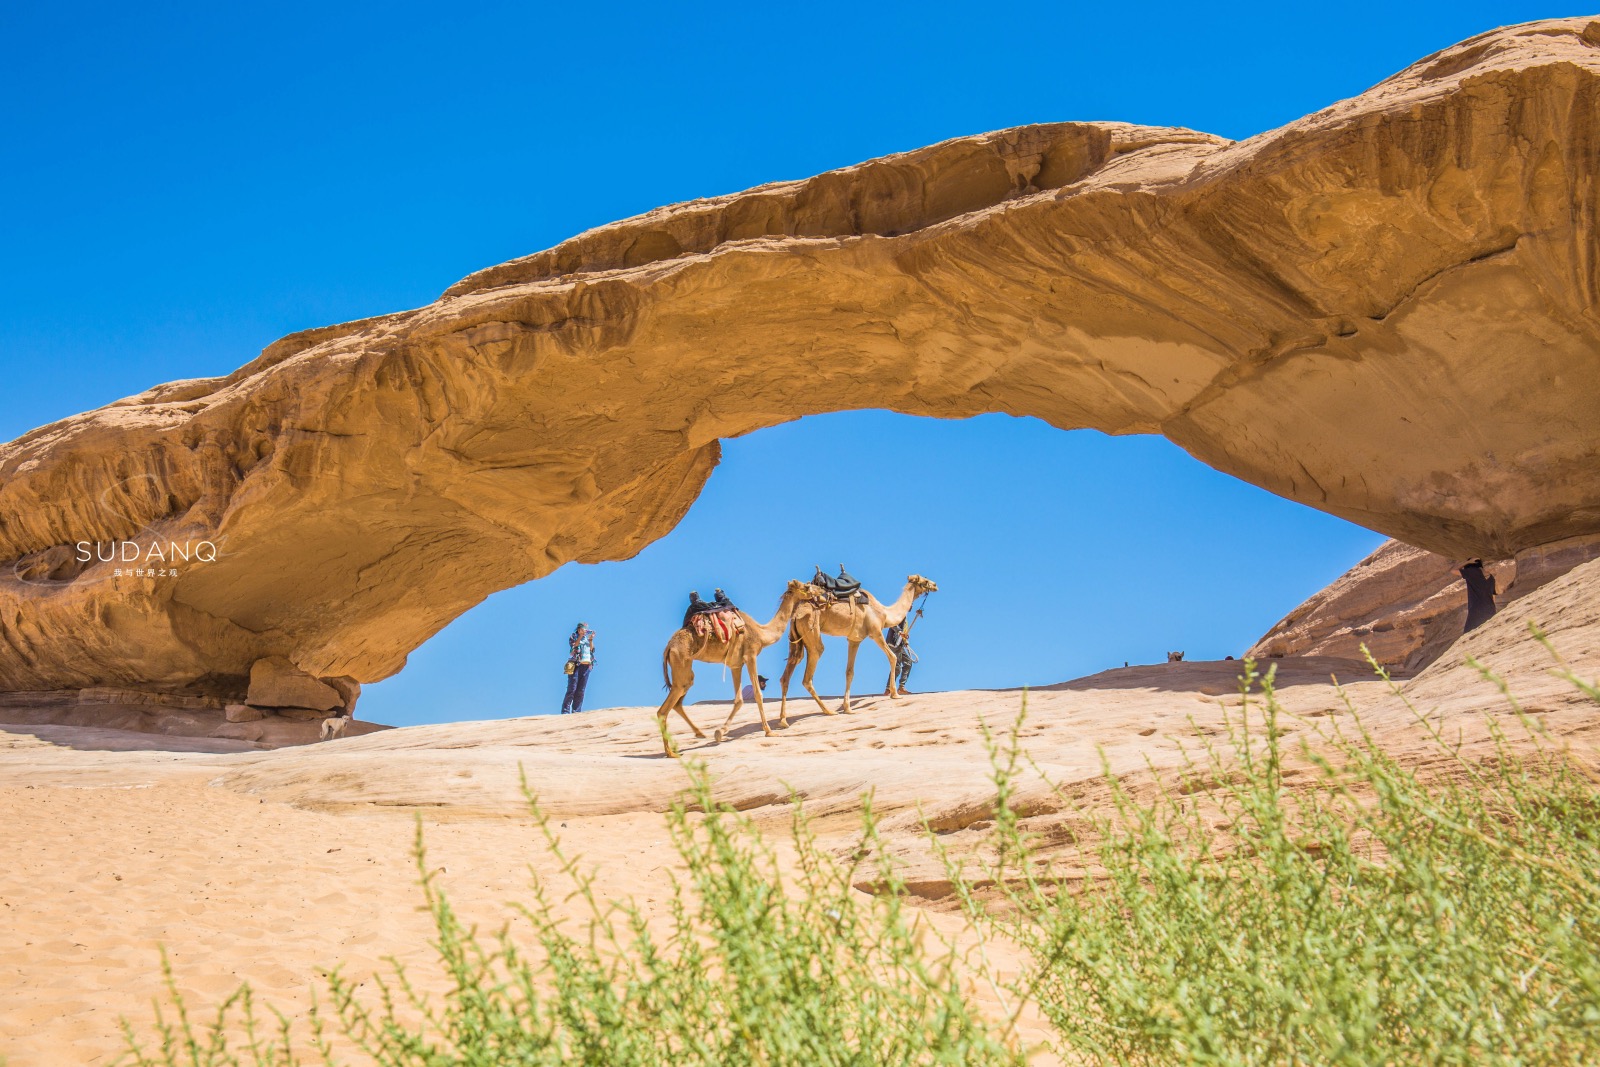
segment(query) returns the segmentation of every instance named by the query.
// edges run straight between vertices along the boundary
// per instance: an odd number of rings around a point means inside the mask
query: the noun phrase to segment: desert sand
[[[323,744],[261,752],[245,742],[54,725],[0,726],[0,798],[8,862],[0,868],[0,1051],[13,1067],[110,1063],[119,1049],[118,1016],[147,1027],[164,945],[184,993],[212,1004],[245,979],[272,1003],[301,1012],[328,967],[365,978],[393,954],[428,973],[427,925],[410,850],[419,817],[440,883],[468,919],[498,928],[534,870],[550,873],[553,864],[525,813],[518,772],[524,772],[568,848],[599,869],[599,891],[655,904],[675,863],[662,818],[686,783],[685,765],[662,757],[651,708],[617,708],[570,717],[537,717],[398,729]],[[1128,776],[1176,772],[1198,735],[1217,736],[1236,709],[1239,661],[1134,666],[1034,690],[975,691],[864,699],[850,716],[823,716],[814,705],[791,705],[792,727],[764,738],[748,708],[725,744],[692,740],[679,724],[675,735],[686,757],[706,762],[721,797],[781,833],[792,791],[817,815],[825,841],[847,847],[862,794],[871,789],[915,900],[936,927],[956,923],[919,828],[923,818],[956,849],[977,841],[992,810],[982,725],[1004,730],[1027,702],[1023,741],[1060,796],[1033,780],[1022,791],[1032,826],[1047,830],[1105,797],[1101,762]],[[1539,619],[1573,668],[1590,679],[1600,670],[1599,560],[1550,583],[1463,640],[1401,690],[1446,731],[1481,745],[1489,718],[1514,725],[1508,706],[1464,659],[1474,655],[1504,675],[1534,720],[1587,763],[1600,747],[1600,709],[1551,674],[1548,654],[1527,634],[1526,619]],[[1361,663],[1310,657],[1274,661],[1289,743],[1349,721],[1346,696],[1385,746],[1416,765],[1443,764],[1400,699]],[[690,705],[703,729],[727,715],[726,702]]]

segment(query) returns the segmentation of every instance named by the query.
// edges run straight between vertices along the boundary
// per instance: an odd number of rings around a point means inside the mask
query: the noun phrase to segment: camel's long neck
[[[906,617],[915,601],[916,595],[915,587],[908,583],[897,600],[885,608],[885,621],[888,626],[895,626],[901,623]]]
[[[756,634],[763,648],[772,645],[782,636],[798,605],[798,594],[786,594],[780,604],[777,612],[767,624],[756,626]]]

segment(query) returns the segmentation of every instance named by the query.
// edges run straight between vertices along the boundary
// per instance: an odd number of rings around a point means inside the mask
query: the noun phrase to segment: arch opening
[[[598,632],[600,664],[590,678],[585,708],[659,703],[661,647],[679,621],[689,589],[726,588],[740,606],[765,620],[785,580],[844,562],[880,599],[893,599],[908,573],[925,573],[941,584],[912,633],[920,661],[912,673],[912,689],[943,690],[1047,685],[1129,663],[1160,662],[1168,650],[1185,649],[1192,660],[1238,656],[1278,618],[1378,544],[1380,536],[1211,470],[1157,436],[1110,437],[1090,431],[1060,432],[1036,420],[990,415],[954,422],[868,411],[813,416],[723,443],[722,461],[678,527],[630,560],[564,567],[544,579],[493,595],[414,651],[404,671],[364,690],[364,715],[395,725],[552,713],[561,704],[566,635],[580,619]],[[887,672],[881,652],[864,644],[857,660],[856,693],[879,692]],[[845,645],[831,639],[816,679],[822,693],[838,693],[844,680]],[[691,700],[727,700],[731,684],[719,668],[699,664]],[[782,641],[761,655],[769,699],[776,699],[786,651]]]

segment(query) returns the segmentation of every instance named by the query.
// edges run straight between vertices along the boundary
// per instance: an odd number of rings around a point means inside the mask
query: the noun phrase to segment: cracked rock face
[[[1448,556],[1502,557],[1600,529],[1600,253],[1595,222],[1600,144],[1600,23],[1580,18],[1501,29],[1427,58],[1362,95],[1241,143],[1189,131],[1103,123],[1043,125],[960,139],[807,179],[661,209],[468,277],[425,308],[288,336],[227,378],[174,382],[0,445],[0,602],[0,692],[119,685],[243,697],[255,661],[279,655],[313,677],[375,681],[400,669],[408,651],[491,592],[547,574],[565,562],[628,558],[679,522],[718,460],[718,441],[812,413],[873,407],[944,418],[999,411],[1112,433],[1162,433],[1208,464],[1276,492]],[[147,567],[178,571],[150,580],[115,555],[132,542]]]

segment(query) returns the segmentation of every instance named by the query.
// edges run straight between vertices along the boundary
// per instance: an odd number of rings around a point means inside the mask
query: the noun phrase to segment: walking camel
[[[694,681],[693,662],[724,664],[732,669],[734,704],[727,719],[714,733],[718,743],[725,739],[728,727],[743,705],[741,690],[742,674],[747,669],[753,679],[757,677],[757,658],[760,652],[777,641],[800,605],[814,605],[821,602],[822,594],[816,587],[799,580],[790,580],[772,620],[763,626],[743,611],[737,611],[744,626],[725,641],[714,630],[702,635],[687,627],[679,628],[669,639],[663,653],[663,673],[669,695],[657,711],[658,722],[666,755],[675,759],[678,755],[671,743],[667,722],[669,711],[676,710],[699,739],[706,736],[687,715],[683,700]],[[754,694],[763,730],[767,736],[773,735],[765,714],[763,697],[758,686]]]
[[[798,609],[790,625],[788,660],[780,682],[780,727],[787,727],[787,689],[796,666],[803,654],[807,659],[801,683],[825,714],[834,714],[821,700],[813,686],[813,678],[823,649],[822,636],[845,637],[849,643],[844,696],[840,711],[850,712],[849,700],[857,652],[862,641],[870,639],[881,648],[889,661],[892,678],[896,658],[883,637],[883,631],[905,619],[917,597],[937,590],[936,582],[912,573],[899,597],[893,604],[885,606],[868,592],[865,604],[856,603],[853,599],[832,601],[824,606],[809,603]]]

